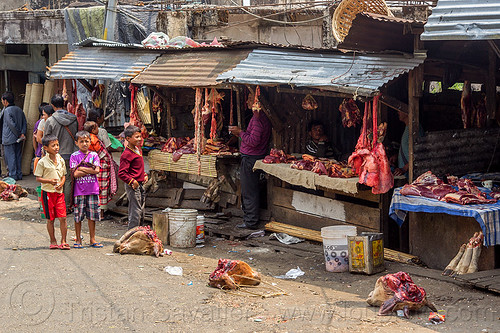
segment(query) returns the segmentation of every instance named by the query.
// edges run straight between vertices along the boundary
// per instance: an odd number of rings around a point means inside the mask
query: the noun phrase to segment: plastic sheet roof
[[[500,1],[496,0],[439,0],[436,7],[432,9],[432,13],[424,27],[425,31],[421,36],[421,40],[483,40],[500,39]]]
[[[117,81],[129,81],[142,71],[158,57],[161,53],[141,50],[110,48],[103,48],[83,47],[69,53],[47,70],[47,77],[54,79],[93,79]]]
[[[235,68],[219,75],[216,81],[223,82],[270,86],[287,85],[301,87],[312,87],[369,97],[375,95],[382,86],[396,77],[409,71],[423,63],[425,59],[425,53],[414,56],[379,54],[344,53],[338,52],[327,53],[292,51],[288,50],[260,48],[252,51],[245,60],[241,61]]]

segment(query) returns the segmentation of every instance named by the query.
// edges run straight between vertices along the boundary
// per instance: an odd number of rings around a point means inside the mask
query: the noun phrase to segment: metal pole
[[[118,0],[108,0],[108,2],[106,8],[106,15],[103,39],[113,41],[115,38],[116,12],[117,14],[117,4]]]

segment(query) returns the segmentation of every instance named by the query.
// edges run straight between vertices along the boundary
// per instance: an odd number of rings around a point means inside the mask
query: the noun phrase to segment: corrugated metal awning
[[[496,0],[439,0],[437,6],[433,8],[432,13],[424,27],[425,31],[421,36],[421,40],[485,40],[500,39],[500,1]]]
[[[419,34],[423,32],[423,22],[369,13],[358,13],[354,19],[347,35],[342,42],[337,45],[337,49],[359,50],[377,52],[388,50],[413,53],[414,47],[414,34]]]
[[[106,48],[83,47],[69,53],[51,67],[47,72],[47,76],[52,79],[93,79],[119,81],[129,81],[154,61],[161,53],[141,50]]]
[[[329,53],[306,52],[272,49],[256,49],[251,52],[248,57],[231,70],[218,76],[217,81],[234,83],[271,86],[286,85],[301,87],[313,87],[363,96],[372,96],[377,93],[379,88],[391,80],[423,63],[425,59],[425,53],[414,57],[406,57],[402,55],[348,53],[335,52]]]
[[[145,84],[161,86],[180,87],[201,87],[214,86],[220,84],[215,80],[220,74],[233,68],[249,55],[250,50],[226,50],[222,49],[219,51],[205,51],[191,50],[183,52],[178,51],[164,54],[160,57],[142,73],[131,81],[135,84]]]

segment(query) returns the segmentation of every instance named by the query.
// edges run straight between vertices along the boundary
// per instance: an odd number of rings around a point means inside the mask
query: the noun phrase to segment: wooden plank
[[[157,191],[148,193],[147,194],[148,197],[163,198],[170,198],[174,197],[177,191],[177,188],[165,188],[159,187]]]
[[[147,207],[165,208],[173,206],[172,205],[172,200],[167,198],[155,197],[151,197],[147,196],[145,200],[146,206]]]
[[[215,205],[213,204],[208,204],[201,202],[197,200],[183,200],[176,208],[190,209],[205,210],[211,210],[215,209]]]
[[[379,203],[380,201],[380,195],[373,194],[371,191],[361,191],[361,190],[354,194],[350,193],[348,193],[336,190],[328,189],[318,186],[318,189],[324,191],[324,196],[333,199],[335,199],[336,195],[337,194],[367,201]]]
[[[165,246],[169,244],[169,227],[168,214],[164,213],[153,213],[153,229],[156,233],[158,237],[162,242],[164,246]]]
[[[408,104],[404,103],[401,101],[391,96],[384,94],[380,96],[380,99],[381,103],[397,111],[401,111],[405,113],[408,113]]]
[[[473,280],[488,277],[500,276],[500,269],[495,269],[491,270],[481,271],[477,272],[468,274],[461,275],[457,277],[457,278],[470,281]]]
[[[353,225],[357,227],[358,232],[377,232],[377,230],[353,223],[347,223],[337,220],[332,219],[299,212],[293,209],[286,208],[278,206],[273,205],[270,207],[272,219],[284,222],[291,225],[301,227],[305,227],[310,229],[319,231],[322,227],[336,225]]]
[[[297,211],[297,212],[320,218],[327,218],[337,221],[351,223],[372,230],[380,231],[380,209],[369,207],[362,205],[341,201],[319,196],[287,189],[275,187],[273,190],[273,195],[271,201],[273,205]]]
[[[201,198],[205,191],[204,189],[184,189],[183,194],[183,198],[187,200],[195,199],[199,200]]]

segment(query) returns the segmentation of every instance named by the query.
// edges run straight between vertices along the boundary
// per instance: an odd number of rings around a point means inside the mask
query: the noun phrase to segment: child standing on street
[[[129,203],[128,208],[129,217],[128,230],[143,224],[144,219],[145,199],[145,192],[143,186],[147,181],[148,177],[144,170],[144,163],[141,148],[142,137],[140,129],[136,126],[130,125],[125,129],[124,134],[125,138],[128,143],[120,158],[120,163],[118,175],[121,180],[125,182],[125,187]]]
[[[66,205],[64,197],[63,188],[65,181],[66,169],[64,160],[59,154],[59,145],[58,138],[54,135],[48,135],[42,139],[42,146],[46,153],[38,162],[34,172],[37,181],[41,183],[41,199],[44,213],[47,219],[47,228],[50,239],[50,249],[56,249],[69,250],[70,246],[66,242],[67,231],[66,212]],[[61,242],[59,247],[55,236],[54,222],[57,217],[60,223]]]
[[[76,248],[83,248],[81,236],[82,222],[87,217],[90,237],[90,247],[100,248],[104,245],[95,241],[95,223],[100,220],[99,197],[99,186],[96,175],[99,173],[100,162],[97,153],[89,151],[90,141],[90,134],[86,131],[78,131],[75,137],[79,150],[71,155],[70,160],[70,168],[74,182],[74,212],[75,226],[76,242],[73,247]]]

